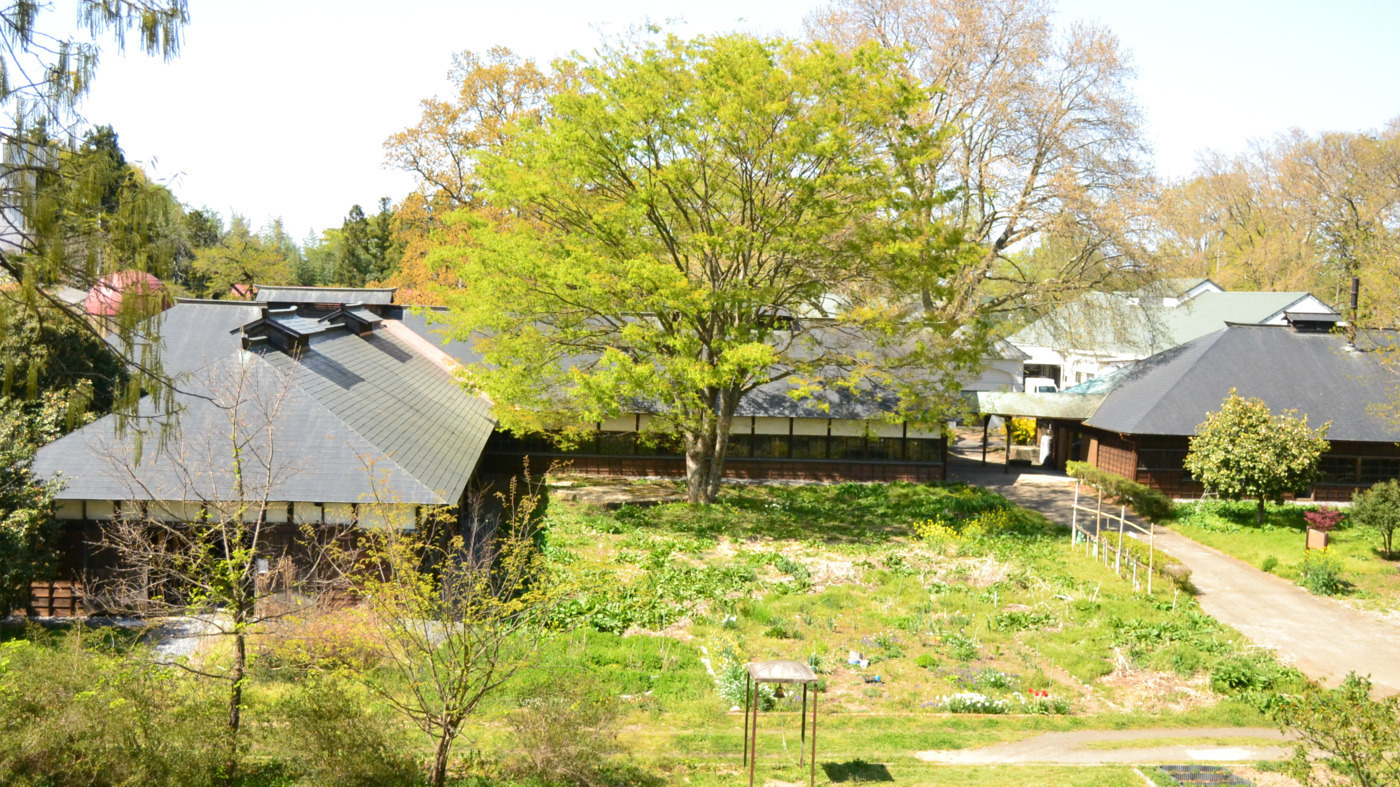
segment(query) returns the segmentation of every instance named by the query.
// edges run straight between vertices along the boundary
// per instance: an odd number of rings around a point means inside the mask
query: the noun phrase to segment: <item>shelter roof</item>
[[[978,392],[978,409],[982,414],[1070,420],[1083,420],[1089,418],[1105,397],[1102,393],[1072,393],[1066,392],[1046,393],[994,392]]]
[[[773,660],[748,663],[747,668],[748,672],[755,682],[796,684],[801,683],[816,683],[818,679],[813,669],[805,662],[793,660]]]

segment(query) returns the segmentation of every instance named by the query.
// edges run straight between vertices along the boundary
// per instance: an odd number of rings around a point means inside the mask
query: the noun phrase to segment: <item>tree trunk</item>
[[[433,766],[429,778],[429,784],[433,787],[441,787],[445,784],[452,743],[455,736],[451,725],[444,725],[436,745]]]
[[[1262,497],[1258,500],[1256,522],[1257,526],[1262,527],[1264,523],[1265,511],[1265,501]]]
[[[686,462],[687,502],[697,504],[708,504],[716,502],[723,477],[724,465],[738,392],[732,391],[721,391],[714,396],[715,411],[706,414],[701,429],[686,434]]]
[[[713,454],[713,445],[708,445],[709,435],[686,434],[686,468],[687,502],[694,504],[713,502],[705,499],[710,461]]]
[[[241,723],[242,692],[246,667],[246,636],[242,627],[245,617],[243,609],[235,611],[234,634],[234,658],[230,676],[231,680],[228,715],[229,743],[224,777],[231,783],[235,780],[238,761],[238,735]]]

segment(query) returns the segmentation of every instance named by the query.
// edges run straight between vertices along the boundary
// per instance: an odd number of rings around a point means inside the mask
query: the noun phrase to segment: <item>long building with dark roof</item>
[[[1053,437],[1048,464],[1062,467],[1065,460],[1078,459],[1181,498],[1199,497],[1205,490],[1183,467],[1191,436],[1234,389],[1242,397],[1262,399],[1275,412],[1293,410],[1315,428],[1326,423],[1330,450],[1320,459],[1321,478],[1312,490],[1299,490],[1299,497],[1325,501],[1349,501],[1355,491],[1383,480],[1400,477],[1400,425],[1388,406],[1400,400],[1399,379],[1387,361],[1396,343],[1392,332],[1362,331],[1353,339],[1336,329],[1336,317],[1308,313],[1291,315],[1288,325],[1234,324],[1148,358],[1079,388],[1056,394],[983,397],[983,412],[1036,417]]]

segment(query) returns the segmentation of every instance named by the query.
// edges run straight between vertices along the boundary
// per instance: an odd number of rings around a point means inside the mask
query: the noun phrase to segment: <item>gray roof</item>
[[[227,356],[231,351],[241,346],[237,334],[238,328],[261,317],[262,308],[260,304],[228,300],[206,300],[178,299],[173,307],[152,318],[146,333],[146,337],[157,337],[159,342],[159,358],[164,371],[172,376],[189,374]],[[108,341],[120,341],[114,333]]]
[[[1332,421],[1327,437],[1333,440],[1383,442],[1400,441],[1400,425],[1375,412],[1375,406],[1390,401],[1397,379],[1374,353],[1351,349],[1344,335],[1298,332],[1287,326],[1232,326],[1128,366],[1086,425],[1126,434],[1193,435],[1208,413],[1215,411],[1233,387],[1241,396],[1262,399],[1276,412],[1290,409],[1306,416],[1313,427]]]
[[[818,418],[822,419],[863,420],[879,419],[898,408],[898,396],[894,391],[879,387],[853,391],[845,386],[829,386],[813,392],[799,400],[793,398],[794,382],[785,379],[760,386],[741,399],[734,414],[738,417]],[[432,315],[441,309],[405,310],[399,319],[403,324],[425,339],[442,348],[445,353],[464,366],[482,362],[482,357],[469,342],[449,340],[446,326],[433,322]],[[635,402],[625,410],[632,412],[656,413],[661,409],[658,403]],[[1004,349],[1012,353],[1020,352],[1007,345]]]
[[[1083,420],[1089,417],[1104,399],[1104,394],[1071,393],[1067,392],[1046,393],[994,392],[977,392],[978,410],[982,414],[1073,420]]]
[[[249,437],[251,454],[275,457],[278,482],[272,498],[279,501],[359,502],[388,501],[416,504],[455,503],[474,470],[494,425],[488,401],[467,394],[449,372],[404,342],[382,330],[362,337],[339,326],[319,324],[306,350],[294,358],[263,344],[241,351],[242,331],[223,329],[224,321],[240,307],[185,302],[175,322],[163,325],[168,337],[172,327],[192,326],[205,343],[202,353],[193,352],[194,338],[176,343],[180,351],[165,361],[167,370],[180,366],[187,375],[175,397],[181,409],[168,441],[162,445],[154,433],[137,440],[134,432],[119,433],[116,416],[108,416],[39,450],[34,469],[43,477],[61,474],[67,483],[59,499],[217,499],[230,488],[231,471],[220,436],[228,432],[227,412],[210,399],[229,398],[233,380],[244,380],[247,396],[233,397],[254,415],[277,404],[273,439],[261,434]],[[164,421],[147,398],[140,406],[154,429]],[[120,472],[122,464],[136,466],[135,474]],[[246,306],[256,318],[260,307]]]
[[[1097,351],[1101,353],[1144,357],[1188,342],[1222,328],[1227,323],[1258,324],[1278,317],[1311,296],[1306,292],[1205,292],[1177,306],[1166,306],[1158,299],[1123,293],[1091,293],[1033,323],[1012,336],[1009,341],[1019,346],[1038,346]]]
[[[397,288],[351,288],[257,285],[256,301],[273,303],[342,304],[356,303],[370,305],[387,305],[393,303],[393,296]]]

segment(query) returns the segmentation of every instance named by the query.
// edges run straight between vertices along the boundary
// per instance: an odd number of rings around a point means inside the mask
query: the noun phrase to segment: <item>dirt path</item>
[[[970,765],[1003,764],[1046,764],[1081,765],[1183,763],[1188,762],[1242,762],[1285,758],[1291,754],[1290,742],[1277,730],[1272,728],[1205,728],[1193,729],[1091,730],[1048,733],[1017,741],[970,749],[916,752],[914,757],[927,762]],[[1162,739],[1161,745],[1150,744],[1153,739]]]
[[[1155,545],[1190,568],[1202,610],[1235,629],[1255,644],[1275,650],[1280,658],[1312,678],[1334,686],[1350,671],[1370,675],[1377,695],[1400,694],[1400,626],[1323,597],[1314,596],[1293,584],[1169,530],[1157,528]],[[1004,475],[1001,464],[985,464],[962,457],[950,457],[949,477],[992,489],[1021,505],[1041,512],[1058,522],[1069,523],[1073,496],[1073,483],[1063,475],[1015,468]]]

